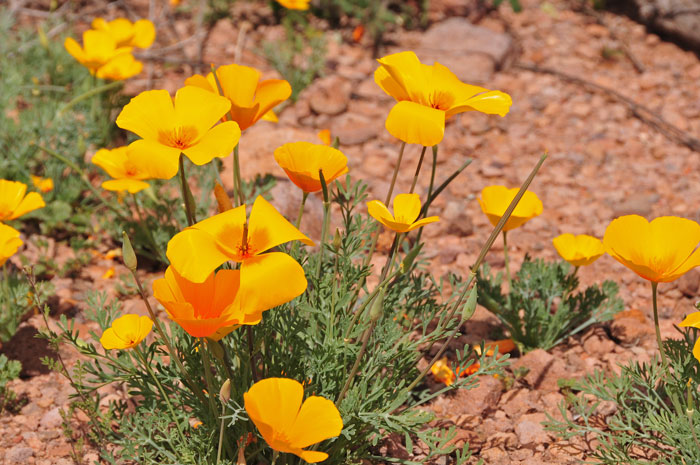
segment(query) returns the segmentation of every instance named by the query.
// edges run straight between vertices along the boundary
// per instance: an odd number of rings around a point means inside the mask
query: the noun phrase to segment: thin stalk
[[[384,280],[386,276],[391,270],[393,266],[394,258],[398,249],[400,244],[403,237],[402,233],[396,233],[388,256],[385,264],[382,270],[380,277],[380,282]]]
[[[105,200],[102,196],[100,191],[95,188],[90,181],[85,171],[80,168],[76,163],[64,156],[52,150],[38,144],[36,147],[53,157],[59,160],[78,173],[81,178],[84,182],[86,186],[104,206],[116,213],[122,220],[127,221],[131,219],[118,207]]]
[[[155,382],[163,398],[174,421],[175,421],[180,438],[183,444],[186,444],[187,442],[182,431],[180,423],[177,420],[177,416],[169,399],[162,385],[145,358],[145,356],[137,345],[134,350],[143,364],[144,367]]]
[[[417,167],[415,172],[410,191],[408,192],[412,193],[414,192],[417,182],[418,177],[421,169],[424,158],[427,148],[426,146],[423,146]]]
[[[508,285],[508,292],[510,293],[512,290],[512,284],[511,279],[508,249],[507,236],[507,231],[502,231],[503,238],[504,256],[505,270],[506,278]]]
[[[277,450],[273,450],[273,455],[272,460],[270,465],[275,465],[277,460],[279,456],[279,452]]]
[[[471,288],[475,283],[476,273],[485,257],[527,189],[547,157],[544,153],[529,175],[495,227],[486,242],[483,246],[477,259],[471,269],[467,283],[464,290],[458,299],[449,311],[447,316],[444,321],[450,321],[461,306]],[[441,358],[449,343],[456,335],[461,325],[457,324],[450,334],[444,340],[442,345],[431,361],[421,372],[412,383],[407,386],[404,390],[409,391],[415,387],[426,375],[434,363]],[[432,346],[432,342],[426,350],[429,353]]]
[[[295,224],[296,228],[299,229],[300,227],[303,214],[306,201],[308,197],[309,193],[307,192],[303,192],[302,197],[301,203],[299,208],[297,218]]]
[[[80,102],[106,91],[119,87],[123,85],[123,81],[113,81],[113,82],[94,88],[72,99],[57,112],[56,116],[60,116],[68,110]]]
[[[660,330],[658,314],[657,297],[657,291],[658,283],[651,281],[652,292],[653,314],[657,343],[661,357],[663,367],[665,374],[668,374],[669,367],[662,341]]]
[[[204,403],[205,401],[204,397],[193,381],[190,377],[170,341],[166,333],[163,329],[150,304],[144,290],[140,280],[135,270],[130,270],[136,283],[139,294],[145,304],[150,317],[154,323],[156,330],[169,352],[171,360],[175,361],[183,376],[185,382],[193,393],[198,397],[200,401]]]
[[[205,378],[208,394],[207,398],[212,415],[215,419],[217,417],[216,413],[217,411],[213,397],[215,394],[213,381],[211,371],[211,362],[208,355],[208,349],[205,338],[200,338],[200,345],[199,350],[202,361]]]
[[[473,159],[467,159],[460,168],[456,170],[441,183],[430,196],[426,202],[421,209],[421,214],[426,217],[428,209],[432,203],[453,180],[468,166],[472,163]]]
[[[419,219],[428,216],[428,209],[430,205],[433,192],[436,173],[437,158],[438,152],[438,145],[432,146],[432,156],[431,173],[429,186],[427,196],[426,202],[419,215]],[[420,243],[421,238],[422,236],[423,228],[420,228],[416,236],[415,243]],[[461,172],[461,168],[459,171]]]
[[[255,366],[254,355],[254,340],[251,326],[246,326],[247,340],[249,355],[249,362],[252,376],[255,383],[260,380],[259,376],[257,372],[257,367]]]
[[[195,208],[193,201],[193,197],[186,178],[184,163],[184,154],[181,152],[179,159],[179,172],[180,176],[181,192],[183,199],[188,226],[191,226],[196,223]]]
[[[224,427],[224,423],[225,405],[222,403],[220,428],[217,452],[217,458],[216,463],[217,465],[220,463],[223,445],[224,432],[225,428]]]
[[[319,170],[319,176],[322,187],[323,197],[323,205],[324,211],[322,227],[322,233],[320,245],[319,256],[316,272],[317,279],[320,280],[321,276],[322,265],[328,231],[330,216],[330,202],[328,188],[322,170]]]
[[[234,185],[237,192],[238,200],[238,204],[235,206],[243,205],[245,202],[245,197],[243,191],[241,176],[240,172],[239,149],[239,143],[234,147],[233,158],[233,163]]]
[[[155,254],[161,258],[162,260],[167,262],[167,258],[162,252],[158,246],[153,235],[153,231],[144,224],[145,219],[145,215],[141,207],[135,194],[130,194],[136,209],[137,217],[139,226],[146,235],[150,243],[153,248]]]
[[[380,291],[382,287],[386,285],[397,275],[402,271],[399,269],[389,275],[384,281],[380,282],[372,292],[368,295],[366,299],[360,307],[355,313],[353,317],[346,330],[345,334],[344,339],[349,339],[352,329],[366,308],[373,300]]]
[[[343,400],[359,368],[360,362],[366,351],[369,339],[376,325],[377,321],[372,321],[369,327],[365,329],[362,338],[362,345],[345,383],[335,402],[336,406]]]

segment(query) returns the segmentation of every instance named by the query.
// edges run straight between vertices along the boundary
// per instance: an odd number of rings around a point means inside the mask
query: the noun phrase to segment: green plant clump
[[[700,463],[700,442],[698,438],[700,395],[698,388],[700,377],[697,361],[693,355],[693,348],[699,331],[694,328],[685,328],[680,339],[666,339],[663,343],[671,370],[666,370],[658,357],[654,357],[649,364],[635,361],[621,367],[620,374],[596,372],[574,386],[571,390],[580,391],[578,395],[571,394],[558,406],[563,420],[550,419],[546,427],[568,441],[575,439],[598,444],[588,457],[604,464],[658,465],[686,465]],[[598,407],[604,402],[615,406],[615,411],[606,418]]]
[[[512,290],[504,295],[501,288],[502,275],[491,276],[488,265],[484,265],[477,276],[478,295],[479,303],[499,318],[522,353],[538,348],[547,350],[561,343],[567,338],[580,332],[593,324],[610,320],[615,314],[623,309],[623,301],[617,297],[618,287],[616,283],[608,281],[588,287],[582,292],[575,292],[580,284],[574,273],[569,273],[570,265],[563,261],[548,263],[540,259],[532,261],[527,255],[512,284]]]
[[[8,382],[18,377],[22,367],[20,362],[15,360],[9,360],[4,354],[0,354],[0,414],[4,412],[7,407],[13,404],[16,399],[16,394],[7,386]]]

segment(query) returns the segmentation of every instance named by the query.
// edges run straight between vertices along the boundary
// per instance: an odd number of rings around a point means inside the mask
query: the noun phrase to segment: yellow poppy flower
[[[319,172],[322,171],[327,186],[340,176],[348,172],[347,163],[347,158],[343,153],[336,149],[328,146],[306,142],[295,142],[285,144],[275,150],[274,155],[276,161],[283,169],[293,183],[307,193],[317,192],[322,189]]]
[[[39,176],[30,175],[30,180],[31,178],[32,183],[40,192],[45,193],[52,191],[54,187],[54,181],[50,178],[43,178]]]
[[[105,349],[129,349],[138,345],[150,332],[154,323],[148,316],[141,316],[134,314],[127,314],[118,318],[113,321],[111,327],[106,329],[100,338],[100,342]]]
[[[605,249],[601,241],[595,237],[583,234],[574,236],[573,234],[565,233],[553,239],[553,244],[560,256],[573,266],[584,266],[589,265],[595,261],[605,253]]]
[[[135,97],[123,108],[116,121],[119,127],[135,133],[143,138],[130,144],[129,148],[134,151],[134,157],[146,159],[155,157],[168,167],[163,168],[174,176],[178,170],[179,154],[183,153],[196,165],[206,164],[216,157],[223,158],[230,154],[240,138],[240,130],[236,122],[226,122],[214,126],[230,107],[230,102],[226,99],[195,87],[188,86],[178,90],[173,100],[166,90],[158,90],[144,91]]]
[[[327,459],[329,454],[322,452],[303,449],[327,439],[339,436],[343,427],[342,419],[338,410],[332,401],[319,396],[310,396],[302,402],[304,391],[302,384],[294,380],[285,378],[269,378],[256,382],[244,395],[244,403],[246,411],[264,439],[271,448],[280,452],[292,453],[309,463],[316,463]]]
[[[700,328],[700,312],[694,312],[687,316],[678,326],[683,327],[689,327]],[[700,338],[698,338],[694,344],[693,353],[694,357],[700,362]]]
[[[163,159],[161,153],[153,153],[151,157],[139,157],[128,147],[124,146],[112,149],[99,149],[92,158],[92,163],[104,169],[114,179],[102,182],[102,187],[107,190],[120,192],[127,191],[132,194],[140,191],[150,186],[143,180],[150,179],[170,179],[177,173],[177,164],[173,173],[173,166],[168,159]]]
[[[613,220],[606,229],[603,241],[607,253],[643,278],[656,283],[673,281],[700,264],[700,251],[697,247],[700,240],[700,225],[694,221],[683,218],[668,216],[656,218],[650,222],[638,215],[626,215]]]
[[[482,189],[481,196],[478,200],[482,210],[487,216],[491,224],[495,227],[518,192],[518,188],[509,189],[504,186],[489,186]],[[543,210],[543,206],[537,195],[530,191],[526,191],[512,213],[510,217],[503,227],[503,231],[508,231],[516,228],[533,218],[541,214]]]
[[[88,30],[83,33],[83,44],[82,48],[73,38],[66,38],[64,42],[64,47],[75,59],[89,70],[91,74],[95,75],[98,70],[117,57],[124,54],[129,54],[131,47],[118,47],[115,41],[111,35],[104,31]]]
[[[279,4],[288,9],[297,10],[308,10],[309,6],[310,0],[276,0]]]
[[[418,194],[406,193],[408,194],[398,194],[393,201],[394,214],[392,215],[387,208],[381,201],[373,200],[367,203],[369,214],[383,225],[392,230],[399,233],[408,232],[423,226],[427,224],[439,221],[438,216],[433,216],[416,221],[420,213],[421,207],[420,198]]]
[[[412,143],[428,146],[436,145],[443,139],[446,119],[456,114],[472,110],[503,116],[507,114],[512,103],[511,97],[505,93],[463,83],[447,68],[437,62],[432,66],[421,63],[414,52],[406,51],[386,56],[378,60],[380,64],[374,75],[375,82],[388,94],[399,102],[391,109],[386,122],[386,127],[390,134],[407,143]]]
[[[262,311],[246,313],[242,310],[239,295],[240,274],[239,270],[228,270],[224,269],[211,273],[203,283],[192,283],[181,276],[171,267],[167,267],[164,277],[153,282],[153,295],[165,308],[171,319],[177,323],[189,334],[194,337],[209,337],[222,328],[235,325],[251,325],[259,323]]]
[[[106,32],[113,38],[118,47],[136,47],[144,49],[150,47],[154,41],[156,33],[154,24],[150,21],[146,19],[140,19],[133,23],[129,20],[125,18],[117,18],[111,21],[106,20],[98,17],[93,20],[92,25],[93,29]]]
[[[0,223],[0,267],[2,267],[9,258],[16,253],[19,247],[23,245],[23,242],[20,238],[20,232],[7,225]]]
[[[44,207],[45,203],[40,194],[33,192],[26,194],[27,185],[23,183],[19,182],[0,179],[0,221],[6,221],[15,219],[34,210]]]
[[[456,376],[455,372],[451,369],[447,361],[447,357],[443,357],[443,358],[435,362],[431,367],[431,371],[436,381],[441,382],[448,386],[454,383]]]
[[[140,73],[143,68],[143,63],[135,59],[131,53],[124,53],[113,58],[97,70],[96,75],[98,78],[115,81],[128,79]]]
[[[291,94],[291,87],[287,81],[275,79],[260,81],[261,75],[257,69],[242,65],[232,64],[219,67],[216,71],[223,94],[231,103],[230,113],[224,116],[224,121],[232,115],[242,131],[253,125],[260,119],[276,121],[277,119],[272,110],[275,106],[289,98]],[[186,79],[185,85],[197,87],[219,95],[218,88],[214,75],[210,72],[206,77],[197,74]]]
[[[299,240],[309,245],[314,243],[290,223],[263,197],[258,196],[251,210],[250,219],[246,221],[246,205],[229,210],[199,222],[175,235],[168,243],[166,254],[174,270],[187,280],[197,283],[204,282],[212,271],[229,260],[240,262],[240,297],[246,309],[269,309],[290,301],[305,291],[307,284],[303,268],[288,254],[280,252],[262,253],[272,248],[290,241]]]

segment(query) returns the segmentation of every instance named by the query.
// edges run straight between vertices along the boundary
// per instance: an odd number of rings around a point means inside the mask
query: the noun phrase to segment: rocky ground
[[[700,153],[644,120],[642,105],[690,137],[700,137],[700,61],[697,55],[666,42],[624,16],[579,11],[572,2],[525,0],[520,14],[506,6],[486,14],[459,1],[432,1],[428,31],[391,32],[382,54],[413,49],[423,61],[439,60],[465,81],[508,92],[515,103],[506,118],[467,112],[449,121],[438,159],[438,179],[448,175],[469,157],[475,161],[441,197],[431,212],[443,220],[424,231],[427,253],[437,274],[468,270],[491,229],[476,200],[482,187],[493,184],[519,185],[544,151],[550,155],[530,188],[544,201],[544,213],[510,234],[510,253],[516,268],[526,254],[551,260],[557,256],[550,240],[563,232],[602,236],[608,223],[619,215],[636,213],[650,218],[673,214],[700,221]],[[561,378],[579,378],[596,369],[615,371],[628,360],[648,360],[655,351],[648,284],[606,255],[578,273],[584,285],[608,279],[618,281],[627,310],[607,326],[596,328],[550,351],[536,350],[513,360],[512,369],[527,367],[528,373],[506,389],[501,379],[483,376],[477,389],[442,397],[431,405],[442,424],[459,426],[457,442],[468,441],[475,456],[490,464],[576,464],[586,453],[585,443],[564,443],[541,427],[548,415],[559,416],[557,405],[564,398],[556,382]],[[303,92],[298,102],[282,110],[278,124],[262,122],[244,132],[240,145],[244,176],[270,171],[281,179],[273,192],[276,205],[291,218],[296,212],[300,194],[292,189],[271,156],[275,147],[295,140],[315,141],[318,130],[329,128],[350,160],[351,175],[366,180],[377,199],[385,196],[399,144],[383,128],[392,101],[372,80],[375,64],[367,37],[357,44],[347,40],[346,33],[329,33],[327,73]],[[25,357],[23,378],[10,384],[28,402],[17,414],[0,416],[0,455],[6,463],[71,464],[77,451],[87,465],[98,457],[88,448],[77,450],[61,434],[61,409],[66,407],[71,390],[64,379],[29,360],[25,347],[30,343],[41,351],[32,335],[43,323],[35,315],[1,351]],[[240,63],[273,71],[255,51],[261,40],[282,34],[279,25],[249,26],[259,12],[242,11],[240,21],[220,20],[203,45],[203,62],[230,63],[238,46],[242,51]],[[82,333],[88,333],[78,310],[88,288],[113,292],[115,278],[104,277],[112,266],[118,276],[127,272],[118,262],[104,257],[107,245],[77,279],[55,279],[57,308],[73,313]],[[700,285],[700,272],[693,271],[678,281],[659,286],[662,334],[675,336],[674,325],[692,310]],[[185,64],[175,68],[152,67],[150,78],[129,83],[128,92],[136,93],[149,85],[174,91],[192,71]],[[479,342],[499,327],[496,317],[479,307],[461,342]],[[302,229],[314,238],[320,236],[321,201],[311,197]],[[406,169],[399,178],[398,191],[407,190],[419,153],[418,147],[408,147],[404,159]],[[389,438],[383,450],[394,457],[407,454],[400,441]],[[503,266],[502,246],[498,241],[486,260],[497,269]],[[616,92],[568,81],[565,76],[540,72],[543,68],[564,73]],[[175,30],[183,36],[194,33],[192,22],[178,17]],[[61,243],[50,249],[57,259],[64,260],[73,252]],[[126,299],[125,310],[143,313],[138,299]],[[428,172],[419,181],[419,189],[427,190]],[[612,413],[615,406],[601,406],[601,416]]]

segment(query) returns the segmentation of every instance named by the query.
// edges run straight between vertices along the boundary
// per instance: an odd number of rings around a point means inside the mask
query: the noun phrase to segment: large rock
[[[495,71],[500,70],[513,47],[513,42],[510,36],[503,33],[499,33],[483,27],[474,25],[464,18],[454,17],[430,27],[423,36],[415,52],[423,62],[429,64],[433,61],[437,61],[446,66],[464,82],[473,83],[486,83]]]
[[[625,11],[641,23],[681,44],[694,49],[696,52],[700,51],[700,16],[698,0],[612,0],[607,6]]]

